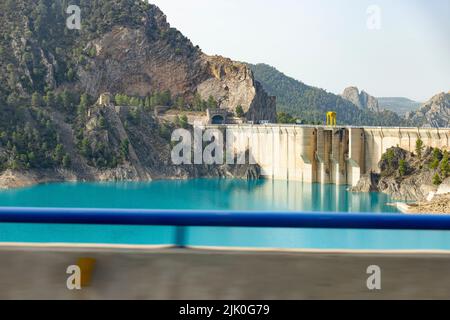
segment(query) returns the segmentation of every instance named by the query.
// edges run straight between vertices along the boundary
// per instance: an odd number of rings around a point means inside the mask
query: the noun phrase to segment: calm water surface
[[[31,207],[119,208],[138,209],[188,209],[211,210],[285,211],[322,211],[390,213],[398,212],[393,208],[386,205],[390,200],[388,196],[379,193],[361,194],[348,193],[345,186],[323,185],[276,181],[254,181],[202,179],[185,181],[158,181],[147,183],[70,183],[42,185],[16,190],[0,191],[0,206]],[[262,247],[281,248],[342,249],[441,249],[450,250],[450,232],[351,230],[231,228],[188,228],[187,244],[201,246]],[[121,244],[172,244],[174,237],[174,227],[60,225],[34,224],[0,224],[0,242],[45,242]]]

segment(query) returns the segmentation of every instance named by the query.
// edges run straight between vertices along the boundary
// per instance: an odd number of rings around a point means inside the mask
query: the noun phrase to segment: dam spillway
[[[356,185],[363,174],[371,172],[379,172],[378,164],[387,149],[398,146],[411,152],[415,152],[416,140],[421,139],[426,147],[449,148],[450,128],[411,128],[377,127],[345,127],[286,125],[209,125],[205,129],[214,129],[227,130],[227,147],[233,148],[233,152],[238,155],[248,153],[252,160],[261,167],[261,175],[266,178],[273,179],[299,181],[310,183],[345,185]]]

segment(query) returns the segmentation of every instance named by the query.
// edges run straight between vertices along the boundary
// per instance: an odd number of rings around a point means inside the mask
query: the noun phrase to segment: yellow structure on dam
[[[230,147],[235,155],[244,155],[248,151],[251,157],[261,168],[262,176],[271,179],[302,181],[310,183],[315,183],[345,185],[356,185],[362,175],[371,171],[379,172],[378,164],[386,150],[392,147],[398,146],[411,152],[415,152],[416,141],[420,138],[425,146],[443,148],[448,148],[450,144],[450,128],[439,129],[435,128],[346,127],[283,125],[226,125],[224,126],[208,126],[204,129],[216,128],[227,131],[227,152]]]
[[[326,122],[327,126],[337,126],[337,116],[336,112],[332,111],[331,112],[327,112],[326,118]]]

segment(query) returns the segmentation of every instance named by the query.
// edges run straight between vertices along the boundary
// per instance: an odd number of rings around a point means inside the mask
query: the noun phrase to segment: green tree
[[[185,129],[188,127],[188,117],[186,115],[182,115],[180,118],[180,126]]]
[[[179,110],[183,110],[184,108],[185,102],[184,97],[180,96],[176,99],[176,106]]]
[[[277,114],[277,122],[280,124],[294,124],[296,123],[296,119],[289,114],[290,113],[281,112]]]
[[[61,163],[65,154],[64,153],[64,149],[63,145],[59,144],[58,144],[55,149],[53,153],[53,158],[56,163]]]
[[[45,97],[44,96],[44,100],[45,102],[47,107],[52,108],[54,108],[56,105],[56,99],[55,95],[52,91],[48,91]]]
[[[383,157],[388,163],[389,170],[390,169],[394,169],[393,167],[394,165],[395,153],[393,148],[389,149],[388,149]]]
[[[31,101],[31,105],[34,107],[40,107],[41,105],[41,97],[39,93],[35,92],[32,95]]]
[[[443,177],[447,178],[450,174],[449,153],[448,152],[448,151],[444,151],[442,160],[440,164],[440,170]]]
[[[80,146],[80,151],[81,155],[82,155],[87,158],[90,157],[92,152],[91,149],[89,141],[87,138],[85,138],[81,141]]]
[[[203,107],[203,101],[199,93],[196,93],[194,97],[193,104],[193,106],[194,110],[198,111],[202,111]]]
[[[75,73],[73,69],[71,68],[69,68],[66,74],[66,77],[69,82],[72,82],[75,78]]]
[[[70,111],[72,109],[73,103],[73,99],[74,101],[72,94],[66,89],[62,92],[61,97],[63,106],[66,111]]]
[[[69,168],[71,165],[71,159],[69,155],[67,154],[65,154],[62,160],[62,164],[64,168]]]
[[[171,91],[169,90],[167,90],[160,94],[159,101],[160,99],[159,103],[164,106],[171,106],[172,102]]]
[[[407,165],[406,160],[402,159],[401,161],[400,159],[399,166],[399,175],[403,177],[404,176],[406,175],[407,169]]]
[[[436,173],[433,178],[433,181],[432,181],[434,185],[439,186],[441,183],[442,185],[442,180],[439,174],[437,173]]]
[[[433,159],[429,166],[430,166],[430,168],[434,170],[438,168],[441,161],[443,157],[443,155],[440,149],[436,148],[434,148],[433,151]]]
[[[240,105],[236,107],[235,113],[237,117],[242,118],[245,116],[245,113],[242,106]]]
[[[433,151],[433,159],[438,159],[436,160],[441,161],[443,157],[443,153],[442,152],[439,148],[434,148]]]
[[[83,116],[87,111],[89,103],[89,96],[85,93],[83,94],[82,94],[80,98],[80,102],[78,106],[78,110],[77,111],[78,115]]]
[[[135,97],[134,97],[130,98],[130,100],[129,105],[137,107],[138,106],[140,106],[141,102],[139,98]]]
[[[99,123],[98,121],[99,127],[99,128],[103,130],[106,129],[106,121],[104,117],[102,116],[99,117]]]
[[[129,141],[130,140],[126,139],[122,141],[121,140],[120,147],[120,152],[122,159],[128,159],[129,151]]]
[[[420,138],[416,140],[416,148],[415,146],[416,153],[419,158],[421,158],[424,150],[424,144],[423,142]]]
[[[218,104],[214,97],[210,95],[207,101],[207,107],[212,110],[214,110],[218,108]]]

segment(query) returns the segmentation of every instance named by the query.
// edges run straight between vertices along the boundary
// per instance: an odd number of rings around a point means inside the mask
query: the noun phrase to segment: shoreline
[[[420,202],[406,203],[401,202],[389,203],[388,205],[396,207],[399,211],[405,214],[412,214],[435,215],[450,215],[450,193],[444,194],[435,196],[432,200],[424,202]]]

